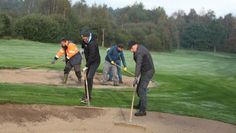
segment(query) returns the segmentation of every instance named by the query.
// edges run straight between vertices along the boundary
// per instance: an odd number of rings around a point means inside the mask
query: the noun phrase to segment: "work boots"
[[[135,113],[135,116],[146,116],[146,112],[144,111],[139,111]]]
[[[64,74],[64,77],[62,83],[65,84],[67,83],[68,75],[70,74]]]

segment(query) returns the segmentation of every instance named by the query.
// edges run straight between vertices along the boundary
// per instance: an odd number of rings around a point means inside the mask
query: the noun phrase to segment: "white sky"
[[[174,12],[180,9],[184,10],[187,14],[191,8],[193,8],[199,13],[202,9],[207,10],[212,10],[215,12],[216,16],[222,16],[229,13],[233,13],[234,16],[236,16],[236,0],[86,0],[86,3],[91,6],[91,5],[95,3],[98,4],[105,4],[109,7],[112,7],[113,9],[120,8],[124,7],[128,5],[132,5],[136,2],[135,1],[143,3],[145,8],[148,9],[152,9],[159,6],[164,7],[165,10],[168,15],[170,15]],[[76,3],[74,2],[79,1],[81,0],[72,0],[72,3]]]

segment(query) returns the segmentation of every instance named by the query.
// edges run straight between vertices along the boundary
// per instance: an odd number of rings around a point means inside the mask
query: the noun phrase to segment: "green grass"
[[[62,61],[61,61],[53,66],[49,64],[51,60],[52,60],[56,53],[60,48],[59,45],[53,44],[48,44],[37,42],[28,41],[10,40],[1,40],[0,45],[0,67],[3,68],[19,68],[32,66],[36,66],[42,64],[46,64],[41,67],[48,68],[53,68],[58,69],[62,67],[63,67],[63,65]]]
[[[30,104],[50,104],[55,105],[53,104],[60,105],[85,105],[80,103],[80,99],[83,95],[84,91],[84,89],[80,88],[69,88],[61,87],[49,86],[41,85],[41,86],[17,84],[0,84],[0,103],[4,104],[5,103],[9,103]],[[131,93],[127,93],[127,91],[117,91],[102,89],[94,91],[93,98],[94,99],[92,103],[94,106],[98,106],[102,107],[106,106],[113,107],[128,107],[130,103],[130,101],[124,97],[131,97]]]
[[[156,71],[154,78],[158,83],[158,87],[149,90],[148,97],[148,110],[172,113],[174,114],[185,115],[204,118],[217,120],[229,123],[236,124],[236,54],[218,53],[191,51],[179,50],[177,51],[168,53],[164,52],[152,52]],[[79,99],[83,92],[83,89],[59,87],[55,86],[48,86],[13,84],[0,84],[0,103],[43,104],[76,105],[81,105]],[[54,56],[59,47],[57,44],[49,44],[29,41],[11,40],[1,40],[0,45],[0,68],[18,68],[42,64],[49,63]],[[110,90],[93,90],[93,100],[92,104],[95,106],[112,107],[122,107],[129,108],[131,97],[131,92],[121,92]],[[47,64],[37,68],[63,70],[64,63],[60,60],[54,65]],[[125,51],[128,69],[134,72],[134,64],[132,55],[129,51]],[[100,48],[100,52],[102,56],[102,61],[98,71],[101,71],[103,65],[105,53],[105,49]]]

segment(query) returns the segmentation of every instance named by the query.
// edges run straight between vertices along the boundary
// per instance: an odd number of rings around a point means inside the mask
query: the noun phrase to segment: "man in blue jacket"
[[[106,58],[105,56],[105,61],[104,65],[103,70],[102,84],[106,84],[106,83],[108,80],[108,75],[110,70],[112,70],[113,81],[113,85],[116,86],[120,85],[119,84],[119,82],[117,70],[117,66],[119,63],[121,58],[124,67],[124,71],[128,70],[127,69],[127,68],[123,52],[124,48],[122,44],[118,44],[120,45],[115,45],[111,47],[107,53]]]
[[[120,58],[124,58],[124,52],[120,52],[119,55],[120,53],[119,57],[120,56],[119,60],[117,62],[117,71],[119,82],[121,85],[123,83],[122,76],[122,68],[121,70],[122,61],[121,63],[122,59]],[[112,77],[113,77],[112,70],[110,70],[108,74],[109,76],[108,81],[112,81],[113,80]],[[110,48],[108,48],[107,50],[107,54],[109,52]]]

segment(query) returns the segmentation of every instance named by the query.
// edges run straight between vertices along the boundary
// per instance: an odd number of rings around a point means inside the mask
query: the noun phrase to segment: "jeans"
[[[120,67],[117,67],[117,72],[119,81],[122,81],[122,72]],[[111,81],[113,76],[112,71],[111,69],[108,73],[109,75],[109,80]],[[117,61],[117,65],[120,66],[121,66],[121,61]]]
[[[93,86],[93,82],[94,76],[98,68],[100,63],[93,63],[93,64],[89,66],[86,74],[87,78],[88,87],[89,95],[89,96],[91,100],[91,95]],[[85,87],[85,98],[87,95],[86,96],[87,93],[86,88],[86,84]]]
[[[107,82],[109,73],[111,71],[112,72],[113,80],[114,84],[118,84],[118,81],[117,68],[116,66],[111,64],[110,62],[106,61],[105,61],[103,69],[103,73],[102,82],[105,83]]]
[[[151,70],[144,73],[141,73],[141,76],[136,89],[138,97],[139,97],[139,105],[138,103],[139,109],[140,111],[144,112],[146,111],[147,103],[147,88],[150,81],[153,76],[154,72],[154,70]]]
[[[64,74],[69,74],[69,73],[74,66],[74,70],[77,77],[80,82],[82,75],[81,77],[80,64],[73,65],[68,61],[66,64],[65,68],[64,69]]]

